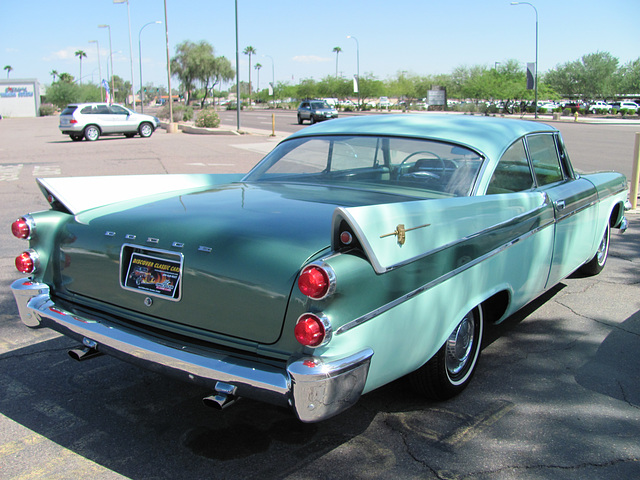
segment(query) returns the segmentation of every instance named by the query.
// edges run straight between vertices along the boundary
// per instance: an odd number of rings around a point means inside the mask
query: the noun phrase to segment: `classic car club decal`
[[[172,299],[176,299],[178,294],[181,275],[181,262],[162,258],[136,252],[131,255],[124,285],[125,288],[163,297],[168,297]]]

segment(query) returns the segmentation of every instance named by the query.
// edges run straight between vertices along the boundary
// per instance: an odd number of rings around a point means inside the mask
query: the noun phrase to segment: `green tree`
[[[624,94],[637,94],[640,90],[640,57],[634,61],[629,62],[619,69],[619,93]]]
[[[182,88],[186,93],[186,104],[189,105],[192,97],[192,92],[196,87],[195,83],[198,78],[202,76],[203,64],[209,60],[209,57],[213,57],[213,47],[204,40],[198,44],[189,41],[185,41],[176,46],[176,54],[171,60],[171,68],[172,74],[178,78],[182,84]]]
[[[252,90],[251,77],[251,59],[252,55],[256,54],[256,50],[253,46],[248,46],[244,49],[243,53],[249,56],[249,105],[251,105],[251,94]]]
[[[617,92],[617,88],[620,77],[618,70],[618,59],[607,52],[598,52],[586,55],[580,59],[560,65],[547,73],[543,81],[563,96],[581,98],[585,100],[591,100],[599,98],[612,98]]]
[[[202,77],[199,78],[203,85],[204,91],[204,96],[202,102],[203,107],[210,91],[213,97],[213,91],[216,85],[220,84],[224,81],[229,81],[233,79],[235,75],[235,71],[230,61],[225,56],[221,56],[208,59],[202,72]]]
[[[87,54],[82,50],[78,50],[75,52],[75,56],[79,57],[80,66],[79,73],[80,71],[79,81],[81,85],[82,83],[82,60],[83,56],[85,59],[87,56]]]
[[[6,65],[3,69],[7,71],[7,79],[9,79],[9,75],[10,73],[13,69],[10,65]]]

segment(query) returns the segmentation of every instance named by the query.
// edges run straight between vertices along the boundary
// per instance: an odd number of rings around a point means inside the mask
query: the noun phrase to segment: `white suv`
[[[63,134],[68,135],[74,141],[79,141],[83,138],[89,141],[95,141],[102,135],[124,134],[128,139],[138,134],[142,137],[147,138],[151,136],[155,129],[161,125],[157,117],[137,113],[121,105],[101,103],[79,103],[68,105],[60,116],[59,128]]]

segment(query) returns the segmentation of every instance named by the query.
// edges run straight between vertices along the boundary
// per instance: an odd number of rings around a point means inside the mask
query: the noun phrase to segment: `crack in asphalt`
[[[442,477],[442,480],[462,480],[469,479],[480,476],[492,475],[512,470],[524,470],[528,471],[539,470],[562,470],[567,471],[574,470],[578,470],[586,468],[605,468],[620,464],[640,462],[639,458],[632,457],[630,458],[626,458],[614,459],[606,462],[596,463],[589,462],[573,465],[550,465],[540,464],[536,465],[506,466],[498,469],[492,470],[473,472],[467,474]]]
[[[606,326],[619,331],[630,334],[634,336],[640,337],[640,333],[635,332],[622,327],[621,325],[597,319],[580,313],[568,305],[567,305],[559,300],[554,300],[557,304],[567,309],[572,313],[577,316],[584,319],[590,320],[601,325]]]

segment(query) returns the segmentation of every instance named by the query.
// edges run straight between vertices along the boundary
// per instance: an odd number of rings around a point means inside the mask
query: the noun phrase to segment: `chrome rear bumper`
[[[290,406],[302,422],[314,422],[326,419],[339,413],[356,403],[363,391],[373,350],[367,349],[344,358],[328,359],[310,356],[293,359],[283,368],[214,351],[184,345],[166,338],[160,338],[128,328],[101,318],[77,315],[57,305],[51,299],[48,285],[21,278],[11,285],[23,324],[33,328],[49,328],[105,353],[142,367],[220,391],[234,387],[236,396],[249,398],[277,405]]]

